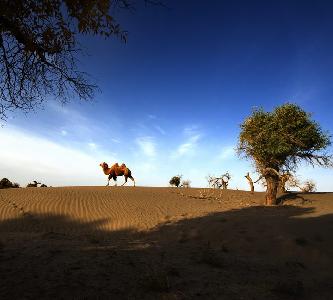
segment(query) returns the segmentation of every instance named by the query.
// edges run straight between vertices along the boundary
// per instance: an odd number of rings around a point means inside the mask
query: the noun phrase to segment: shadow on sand
[[[199,218],[185,219],[175,223],[166,223],[150,231],[137,232],[133,229],[114,231],[102,230],[105,220],[83,223],[61,215],[36,215],[26,214],[0,223],[0,299],[76,299],[80,298],[91,299],[242,299],[330,299],[333,294],[333,218],[332,214],[318,217],[308,216],[314,208],[289,206],[267,207],[256,206],[247,208],[212,214]]]

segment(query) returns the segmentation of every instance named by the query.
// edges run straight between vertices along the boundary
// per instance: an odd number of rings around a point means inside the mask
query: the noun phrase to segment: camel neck
[[[103,170],[105,175],[109,175],[111,172],[111,168],[104,168]]]

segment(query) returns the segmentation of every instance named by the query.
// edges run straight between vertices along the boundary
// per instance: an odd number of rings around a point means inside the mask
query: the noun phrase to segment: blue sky
[[[0,177],[7,177],[24,185],[33,180],[38,179],[50,185],[103,185],[106,180],[98,165],[101,161],[125,163],[130,167],[139,185],[154,186],[167,186],[171,176],[178,174],[192,181],[192,186],[206,186],[206,175],[220,175],[228,170],[232,175],[231,188],[248,189],[244,174],[249,171],[257,178],[250,161],[239,159],[235,153],[240,124],[251,112],[254,106],[270,110],[286,101],[298,104],[308,111],[324,130],[333,133],[332,113],[333,78],[332,74],[333,66],[333,4],[327,1],[231,1],[165,1],[170,8],[138,6],[135,13],[119,12],[117,17],[124,28],[129,31],[128,43],[124,44],[114,38],[81,37],[80,42],[88,54],[80,57],[82,70],[87,71],[99,86],[101,93],[97,93],[93,102],[83,103],[75,99],[68,105],[62,106],[53,99],[48,99],[43,108],[27,115],[15,112],[0,130]],[[298,173],[303,180],[311,178],[315,180],[320,191],[333,191],[332,179],[333,170],[301,166]]]

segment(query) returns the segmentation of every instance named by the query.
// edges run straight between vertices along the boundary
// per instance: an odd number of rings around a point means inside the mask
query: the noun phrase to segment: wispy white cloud
[[[203,136],[200,130],[198,125],[194,124],[192,125],[186,126],[183,130],[183,134],[185,137],[185,141],[178,146],[176,150],[171,154],[171,158],[175,159],[178,158],[182,157],[185,155],[191,155],[195,154],[195,150],[196,150],[199,139]]]
[[[156,115],[150,114],[148,114],[148,118],[151,119],[156,119],[157,118]]]
[[[111,138],[111,141],[115,143],[121,143],[120,140],[119,140],[115,138]]]
[[[88,111],[84,111],[82,107],[78,107],[73,104],[65,106],[51,100],[48,104],[48,112],[54,117],[53,119],[57,122],[48,122],[49,127],[48,132],[58,130],[58,124],[61,124],[61,128],[64,132],[60,134],[64,136],[70,133],[71,141],[80,141],[96,139],[97,136],[100,141],[109,141],[111,138],[109,128],[109,124],[104,117],[98,118]],[[112,120],[112,137],[120,136],[120,130],[122,127],[122,121],[116,114],[111,111],[108,115],[109,120]],[[119,142],[119,139],[114,139],[113,142]]]
[[[183,130],[184,135],[187,136],[193,136],[198,134],[199,132],[199,126],[197,125],[189,125],[191,126],[186,126]]]
[[[144,137],[140,137],[136,139],[136,142],[143,154],[149,157],[154,157],[156,154],[156,145],[152,137],[146,136]]]
[[[198,134],[188,138],[185,142],[179,145],[177,149],[171,156],[171,158],[179,158],[187,154],[193,154],[199,140],[201,136],[202,135]]]
[[[233,146],[225,146],[227,147],[223,147],[219,154],[217,158],[220,160],[225,160],[235,157],[235,147]]]
[[[109,156],[112,161],[118,161],[109,154],[94,151],[93,155],[87,153],[80,149],[65,146],[27,131],[16,128],[11,128],[7,127],[0,130],[0,136],[1,144],[5,146],[0,147],[0,164],[1,176],[6,177],[13,181],[16,181],[23,185],[33,180],[38,180],[49,185],[55,186],[64,185],[100,185],[104,184],[104,176],[99,167],[99,163]]]
[[[62,136],[67,136],[68,132],[65,130],[61,130],[61,132],[60,132]]]
[[[159,125],[156,125],[154,126],[157,131],[163,135],[166,135],[165,129],[164,131]]]
[[[88,143],[89,148],[93,150],[97,149],[97,145],[95,143],[91,142]]]

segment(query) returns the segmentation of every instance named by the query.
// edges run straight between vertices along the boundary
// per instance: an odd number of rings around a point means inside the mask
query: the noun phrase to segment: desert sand
[[[63,187],[59,188],[28,188],[0,190],[0,299],[254,299],[333,299],[333,193],[313,193],[309,194],[293,193],[281,195],[281,204],[276,207],[263,207],[264,193],[253,193],[242,191],[213,191],[209,189],[194,189],[138,187]]]

